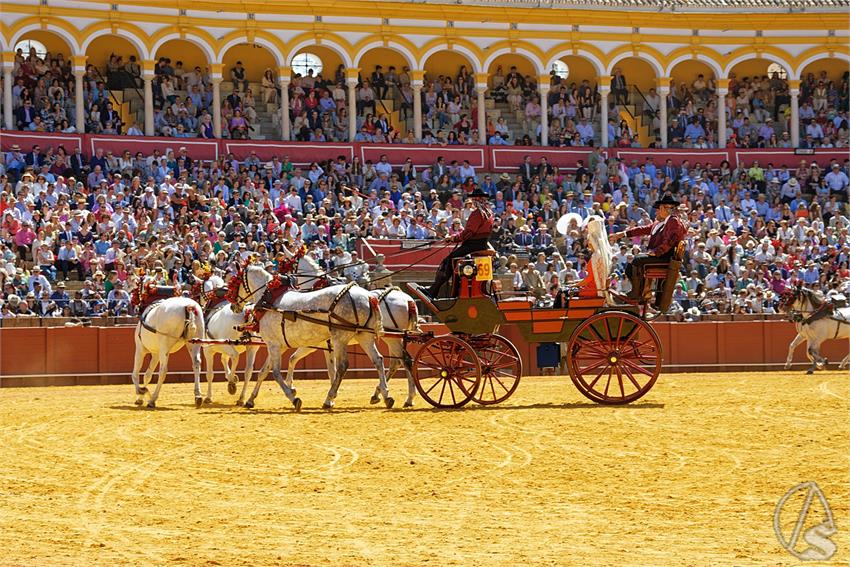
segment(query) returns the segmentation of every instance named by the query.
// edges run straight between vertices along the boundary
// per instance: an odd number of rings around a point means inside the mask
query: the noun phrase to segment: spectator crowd
[[[438,239],[461,232],[473,206],[465,196],[478,184],[490,197],[497,222],[491,239],[500,256],[498,272],[518,290],[525,290],[544,300],[585,275],[589,254],[577,222],[593,214],[603,216],[611,233],[652,221],[654,201],[667,192],[679,199],[689,228],[687,254],[674,308],[702,312],[768,313],[775,309],[778,296],[790,284],[801,281],[824,290],[847,287],[850,246],[847,201],[849,160],[818,163],[803,158],[795,168],[764,163],[655,162],[654,156],[624,162],[608,157],[604,148],[594,148],[571,169],[557,169],[544,158],[534,164],[528,156],[517,172],[496,175],[475,170],[468,162],[449,162],[440,157],[430,167],[416,167],[410,158],[400,166],[390,164],[384,155],[375,164],[341,156],[298,167],[284,155],[263,162],[253,151],[241,159],[231,154],[214,161],[196,160],[183,146],[150,155],[96,151],[94,155],[69,154],[60,146],[37,145],[24,149],[13,145],[0,161],[0,317],[35,315],[88,317],[104,314],[132,313],[127,286],[137,268],[156,273],[163,283],[191,284],[193,267],[204,263],[226,274],[250,254],[273,266],[286,259],[284,245],[294,250],[303,244],[324,268],[339,268],[347,278],[368,284],[370,268],[356,255],[355,242],[361,238]],[[616,246],[613,287],[628,292],[623,266],[642,248],[640,239]],[[568,212],[576,219],[563,235],[554,229],[557,221]],[[68,294],[66,286],[76,279],[82,288]]]
[[[650,147],[661,146],[661,130],[665,128],[669,147],[702,149],[718,147],[718,113],[725,112],[727,147],[756,148],[791,148],[791,109],[788,82],[778,74],[739,77],[732,72],[722,110],[718,106],[716,79],[700,74],[691,81],[672,80],[666,100],[668,122],[661,124],[660,96],[653,87],[642,92],[618,68],[613,70],[608,106],[607,138],[610,146],[641,147],[641,129],[647,128],[642,140]],[[75,82],[70,59],[57,52],[38,55],[33,47],[27,54],[18,49],[14,58],[12,100],[15,127],[20,131],[144,135],[142,127],[129,117],[125,125],[114,91],[134,88],[140,97],[143,83],[139,61],[132,55],[111,54],[103,70],[87,64],[83,82],[84,124],[77,124]],[[497,66],[489,78],[487,98],[494,101],[484,124],[479,124],[474,74],[464,65],[454,74],[427,74],[421,91],[423,144],[448,146],[478,143],[481,128],[489,145],[540,145],[543,139],[541,92],[534,76]],[[185,68],[183,62],[162,55],[156,62],[152,87],[156,136],[215,138],[213,114],[220,113],[223,138],[242,139],[256,137],[265,119],[281,132],[279,105],[284,100],[274,70],[266,69],[255,93],[248,80],[249,71],[240,60],[229,68],[226,80],[232,88],[222,95],[221,108],[213,108],[213,91],[209,67]],[[371,143],[415,143],[413,121],[414,93],[410,68],[378,65],[370,72],[361,72],[354,92],[356,113],[354,141]],[[287,86],[292,140],[316,142],[348,141],[351,137],[346,69],[341,65],[330,73],[295,73]],[[832,79],[824,72],[806,74],[799,87],[800,148],[846,148],[850,142],[848,72]],[[599,119],[602,101],[596,79],[571,80],[552,71],[546,96],[549,146],[587,147],[601,144]]]

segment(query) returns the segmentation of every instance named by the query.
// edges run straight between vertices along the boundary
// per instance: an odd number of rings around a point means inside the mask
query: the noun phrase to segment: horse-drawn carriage
[[[566,343],[565,359],[571,379],[582,394],[595,402],[603,404],[625,404],[639,399],[652,388],[661,370],[662,345],[648,321],[665,312],[670,305],[684,252],[684,244],[680,242],[670,261],[646,266],[646,296],[636,304],[618,303],[606,289],[593,298],[567,296],[555,307],[538,307],[535,298],[502,292],[498,281],[493,280],[492,251],[482,251],[454,261],[451,299],[432,299],[415,284],[408,284],[409,289],[451,333],[426,338],[415,355],[412,370],[417,389],[422,397],[435,407],[460,407],[471,401],[493,405],[510,397],[518,386],[522,372],[522,357],[511,341],[497,332],[502,324],[514,324],[529,343]]]

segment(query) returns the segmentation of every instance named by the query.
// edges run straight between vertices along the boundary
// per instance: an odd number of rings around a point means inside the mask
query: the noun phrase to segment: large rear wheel
[[[569,340],[567,352],[569,373],[574,384],[583,395],[597,403],[608,404],[625,404],[639,399],[651,389],[660,374],[662,360],[661,345],[657,335],[648,323],[630,313],[615,311],[597,313],[581,323],[575,330]]]
[[[510,397],[518,386],[522,372],[522,361],[519,353],[515,346],[509,340],[502,336],[493,334],[477,339],[473,342],[482,367],[480,382],[473,398],[479,404],[488,405],[500,403]]]
[[[452,335],[433,337],[421,346],[413,361],[413,374],[416,387],[423,399],[436,408],[457,408],[466,405],[472,398],[478,386],[481,375],[481,365],[474,349],[466,342]]]

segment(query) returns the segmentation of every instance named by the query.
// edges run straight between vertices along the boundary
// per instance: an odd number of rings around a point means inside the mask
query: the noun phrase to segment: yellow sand
[[[829,565],[850,564],[850,375],[823,371],[811,377],[798,373],[663,375],[647,397],[628,407],[604,407],[585,401],[566,378],[525,379],[512,399],[497,407],[438,412],[426,407],[390,411],[367,405],[374,381],[345,381],[334,413],[320,411],[327,383],[315,381],[297,383],[306,410],[296,416],[274,383],[266,386],[253,412],[235,408],[221,383],[216,385],[217,404],[195,410],[190,384],[166,384],[156,412],[134,408],[131,386],[0,390],[0,565],[464,565],[696,565],[799,565],[777,542],[773,528],[774,506],[787,490],[803,481],[817,481],[831,506],[839,532],[832,539],[839,549]],[[395,380],[392,391],[401,406],[404,388]]]

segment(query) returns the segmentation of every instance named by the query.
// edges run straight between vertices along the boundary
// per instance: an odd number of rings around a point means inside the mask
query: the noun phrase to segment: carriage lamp
[[[475,268],[474,264],[466,264],[461,267],[461,272],[463,276],[469,277],[473,276],[475,272]]]

